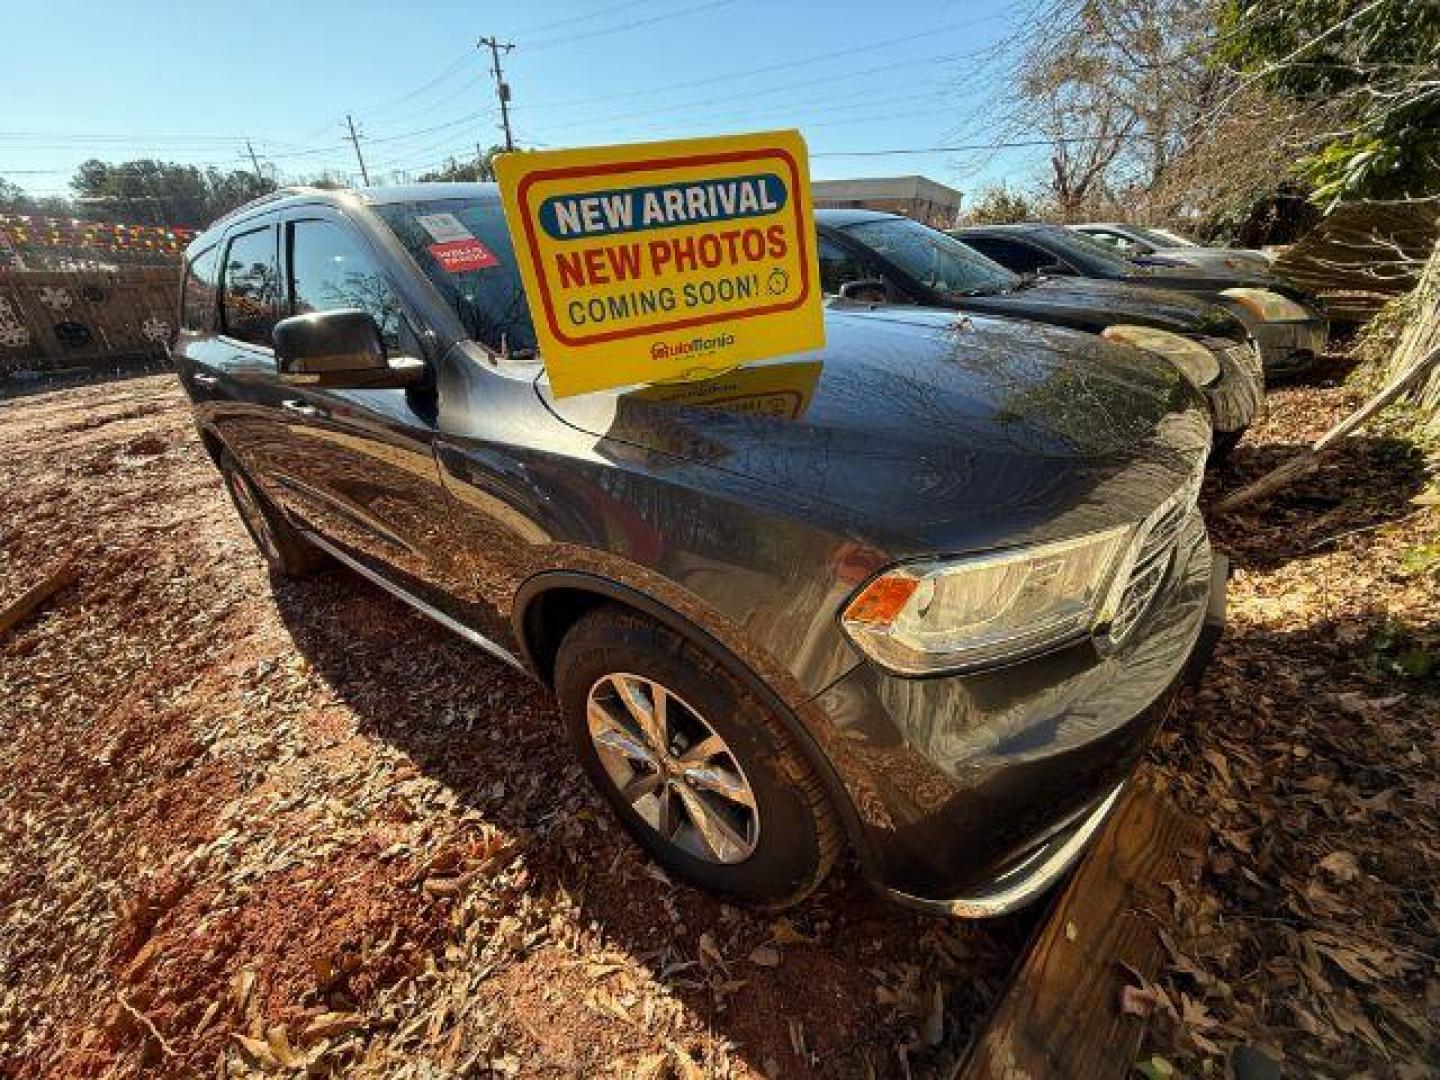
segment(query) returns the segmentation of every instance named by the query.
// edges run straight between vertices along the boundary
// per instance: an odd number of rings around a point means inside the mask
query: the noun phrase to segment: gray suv
[[[749,902],[782,906],[808,893],[848,844],[866,875],[888,893],[939,912],[982,916],[1014,908],[1057,879],[1102,822],[1186,675],[1202,666],[1220,626],[1225,564],[1211,552],[1195,501],[1211,434],[1200,394],[1166,361],[1066,330],[989,318],[894,321],[829,312],[824,350],[724,372],[701,382],[623,388],[555,400],[544,375],[497,193],[491,184],[436,184],[342,192],[290,189],[244,207],[206,230],[188,249],[176,362],[202,437],[250,534],[277,574],[303,574],[337,561],[552,689],[580,762],[628,829],[674,875]],[[437,214],[460,225],[490,256],[462,269],[441,265],[426,225]]]

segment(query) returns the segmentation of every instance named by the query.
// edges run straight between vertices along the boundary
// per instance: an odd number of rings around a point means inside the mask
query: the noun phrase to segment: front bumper
[[[933,911],[964,916],[997,915],[1030,901],[1064,873],[1099,827],[1168,711],[1180,684],[1202,666],[1223,622],[1224,560],[1213,558],[1197,513],[1187,523],[1164,587],[1134,632],[1119,650],[1104,656],[1090,641],[990,672],[921,679],[892,676],[867,663],[843,678],[817,699],[843,738],[844,771],[865,796],[857,799],[871,868],[895,899]]]
[[[1325,352],[1328,342],[1329,323],[1325,318],[1317,317],[1301,322],[1252,322],[1248,327],[1256,343],[1267,378],[1274,378],[1297,374],[1307,369]]]

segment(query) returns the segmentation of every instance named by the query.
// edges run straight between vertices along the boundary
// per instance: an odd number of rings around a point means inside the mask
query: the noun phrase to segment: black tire
[[[287,577],[303,577],[314,573],[328,565],[328,556],[306,540],[285,518],[245,474],[229,451],[222,451],[218,463],[224,483],[239,516],[256,547],[274,572]]]
[[[1217,468],[1223,466],[1236,448],[1248,429],[1242,429],[1238,431],[1214,432],[1211,451],[1207,463],[1208,467]]]
[[[555,687],[564,720],[584,768],[630,832],[662,866],[684,881],[750,904],[777,909],[797,902],[821,883],[837,857],[842,841],[841,827],[817,773],[776,715],[710,654],[655,621],[621,606],[605,605],[585,613],[567,633],[556,656]],[[602,695],[614,686],[605,680],[620,673],[661,684],[672,703],[672,746],[686,746],[683,728],[698,716],[702,726],[724,741],[723,762],[737,764],[755,813],[753,849],[737,861],[717,861],[714,850],[705,858],[684,847],[686,825],[680,825],[676,841],[666,837],[626,798],[609,772],[592,737],[587,713],[592,688]],[[678,817],[690,820],[688,842],[697,847],[704,842],[690,807],[696,794],[687,769],[684,777],[670,780]],[[735,809],[748,825],[749,809],[720,800],[722,808]],[[662,781],[662,797],[671,797]]]

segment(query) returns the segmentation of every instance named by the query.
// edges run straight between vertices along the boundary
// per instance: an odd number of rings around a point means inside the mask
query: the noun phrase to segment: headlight
[[[1196,341],[1167,331],[1138,325],[1118,324],[1106,328],[1101,335],[1105,339],[1134,346],[1160,355],[1171,362],[1197,386],[1205,386],[1219,377],[1220,369],[1218,361],[1210,349]]]
[[[1271,290],[1248,287],[1237,287],[1223,290],[1221,294],[1235,301],[1265,322],[1282,322],[1305,321],[1311,318],[1310,312],[1303,306]]]
[[[1071,540],[951,561],[910,564],[893,569],[872,580],[845,608],[841,621],[854,643],[885,668],[905,674],[927,674],[1017,659],[1083,636],[1094,626],[1118,561],[1134,528],[1123,526]]]

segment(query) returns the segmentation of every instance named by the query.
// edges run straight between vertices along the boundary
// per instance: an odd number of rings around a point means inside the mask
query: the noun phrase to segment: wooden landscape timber
[[[956,1075],[956,1080],[1023,1080],[1027,1078],[1102,1080],[1129,1074],[1144,1031],[1143,1010],[1122,1008],[1127,993],[1142,992],[1158,976],[1165,954],[1160,932],[1170,905],[1165,883],[1189,874],[1203,852],[1209,830],[1203,823],[1181,814],[1144,773],[1126,791],[1111,818],[1043,921],[1007,988]]]
[[[1307,449],[1219,502],[1214,509],[1216,513],[1229,513],[1270,495],[1316,470],[1324,454],[1340,441],[1360,428],[1377,414],[1412,388],[1419,386],[1440,363],[1440,346],[1436,346],[1425,356],[1389,383],[1354,412],[1326,432]]]
[[[67,559],[40,581],[0,609],[0,635],[4,635],[31,615],[57,593],[74,581],[78,574],[73,561]]]

